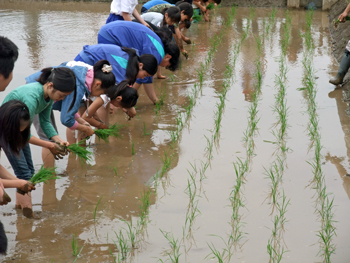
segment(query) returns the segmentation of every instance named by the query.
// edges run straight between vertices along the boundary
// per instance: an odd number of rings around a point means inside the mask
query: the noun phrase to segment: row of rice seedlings
[[[252,94],[252,102],[248,109],[248,124],[244,134],[243,140],[245,144],[245,149],[246,153],[245,160],[239,158],[233,163],[236,176],[236,182],[230,194],[229,198],[232,210],[230,223],[232,230],[229,236],[229,240],[231,247],[238,243],[242,239],[246,233],[243,232],[244,222],[241,222],[240,208],[245,207],[241,190],[242,185],[245,183],[245,178],[250,169],[250,164],[253,157],[255,156],[254,151],[254,137],[257,131],[257,125],[259,121],[258,115],[259,94],[261,90],[262,82],[262,66],[261,62],[263,49],[262,39],[259,35],[255,37],[257,48],[256,71],[254,77],[254,91]]]
[[[215,259],[219,262],[229,262],[233,254],[232,250],[234,243],[238,241],[242,236],[241,226],[243,225],[238,218],[238,207],[243,206],[239,193],[239,190],[242,183],[242,175],[238,175],[238,170],[236,164],[234,164],[237,175],[237,180],[236,191],[232,191],[230,195],[230,199],[233,211],[230,225],[231,225],[233,230],[228,236],[227,242],[221,236],[217,236],[224,242],[225,246],[221,252],[215,247],[213,243],[209,244],[208,242],[208,246],[211,251],[207,258]],[[213,142],[219,138],[219,132],[222,115],[222,110],[225,105],[225,100],[228,89],[232,84],[233,68],[234,70],[240,51],[241,47],[244,41],[248,35],[250,29],[250,25],[249,21],[254,17],[255,13],[255,9],[250,9],[250,16],[248,20],[246,28],[242,32],[241,38],[233,47],[233,57],[230,65],[226,67],[225,76],[226,78],[222,84],[223,88],[222,93],[219,94],[219,99],[220,103],[217,103],[216,112],[215,124],[215,128],[213,132],[211,140],[207,139],[208,143],[207,149],[209,149],[208,162],[210,159]],[[243,164],[239,158],[241,168],[249,166]],[[261,44],[259,41],[259,49],[261,49]],[[236,222],[234,227],[232,221]],[[259,85],[261,85],[261,81],[259,81]]]
[[[272,206],[272,211],[271,213],[273,225],[271,229],[272,234],[268,240],[267,249],[270,258],[270,262],[281,262],[283,255],[287,252],[284,247],[282,240],[283,239],[284,225],[286,221],[285,215],[290,201],[286,197],[283,189],[279,190],[279,187],[282,183],[282,179],[285,167],[287,146],[286,145],[287,125],[288,110],[286,98],[287,78],[287,61],[286,59],[288,47],[290,41],[291,23],[291,17],[287,9],[285,22],[283,25],[283,34],[281,38],[281,53],[279,59],[279,74],[275,76],[275,87],[277,88],[277,92],[275,95],[275,104],[273,108],[274,113],[277,115],[277,122],[275,126],[275,130],[272,130],[272,134],[275,136],[276,140],[275,144],[278,148],[276,152],[277,156],[275,161],[271,165],[269,169],[265,169],[265,173],[270,180],[270,195]]]
[[[267,22],[264,18],[263,23],[265,29],[264,34],[264,36],[269,36],[270,33],[273,27],[275,18],[277,11],[275,7],[274,7],[271,12],[268,19],[267,18]]]
[[[117,238],[117,242],[113,240],[114,243],[119,252],[117,259],[109,249],[109,251],[115,263],[126,259],[130,251],[135,248],[136,243],[139,242],[138,237],[142,233],[144,228],[148,222],[148,217],[150,202],[151,189],[149,186],[141,195],[139,208],[140,208],[139,218],[137,222],[137,227],[135,227],[130,223],[124,221],[127,226],[127,230],[124,226],[119,232],[120,233],[115,232]],[[195,83],[188,96],[189,100],[189,105],[185,108],[185,112],[179,111],[176,120],[176,130],[171,132],[171,140],[173,146],[178,139],[179,141],[180,134],[186,122],[190,117],[197,98],[202,87],[199,84]],[[161,169],[155,174],[155,188],[158,185],[157,180],[162,178],[169,169],[174,155],[169,153],[168,151],[164,151],[163,157],[161,157],[163,165]],[[170,256],[172,262],[178,262],[179,250],[178,241],[173,238],[173,235],[162,231],[163,234],[174,248],[172,254]],[[208,57],[212,58],[212,56],[217,47],[218,43],[211,41],[212,48],[210,48],[205,61],[208,61]],[[205,69],[201,71],[197,71],[199,76],[200,82],[203,83],[203,77]],[[155,110],[156,114],[159,114],[161,102],[157,104]],[[149,134],[144,123],[143,134],[145,136],[149,135]],[[164,99],[166,92],[162,89],[160,99]],[[191,222],[197,215],[193,215],[188,217]],[[132,154],[135,155],[134,144],[132,141]],[[122,230],[127,231],[126,235],[128,239],[124,235]],[[202,68],[204,64],[202,62],[200,66]],[[129,239],[130,246],[127,244]],[[221,40],[221,38],[216,38]]]
[[[322,173],[321,137],[319,130],[317,110],[317,104],[315,100],[317,93],[315,79],[315,74],[313,66],[313,58],[315,50],[311,33],[312,27],[313,11],[308,11],[306,17],[306,29],[303,36],[306,48],[304,51],[303,65],[304,69],[304,76],[303,83],[304,87],[300,89],[305,90],[307,94],[307,108],[309,119],[308,131],[311,142],[310,148],[314,148],[314,154],[313,161],[308,162],[313,170],[314,177],[312,182],[315,186],[317,194],[316,209],[321,221],[321,229],[319,230],[317,235],[320,239],[320,250],[318,255],[322,257],[324,262],[331,262],[331,256],[335,253],[336,247],[333,241],[333,237],[336,235],[333,208],[333,199],[327,191],[324,174]]]

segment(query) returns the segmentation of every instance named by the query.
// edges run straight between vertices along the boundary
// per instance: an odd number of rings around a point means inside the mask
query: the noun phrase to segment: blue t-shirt
[[[126,79],[125,75],[129,57],[129,54],[121,49],[119,46],[110,44],[99,44],[97,45],[85,45],[79,55],[83,61],[88,64],[93,66],[97,61],[102,60],[108,60],[112,66],[112,70],[118,83]],[[75,61],[79,61],[76,57]]]
[[[150,29],[142,24],[129,21],[116,21],[109,23],[102,26],[98,34],[100,36],[104,39],[98,38],[99,44],[103,44],[103,39],[107,40],[109,43],[117,45],[121,47],[127,47],[135,49],[140,56],[144,54],[151,54],[155,56],[159,65],[162,61],[164,57],[165,53],[163,44],[161,40],[156,33],[155,33]],[[137,83],[153,83],[153,77],[147,77],[143,79],[137,79]]]

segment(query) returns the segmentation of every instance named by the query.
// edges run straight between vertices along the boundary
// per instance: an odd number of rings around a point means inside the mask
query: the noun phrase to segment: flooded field
[[[4,224],[9,241],[8,255],[0,258],[2,262],[280,262],[348,262],[350,257],[348,246],[349,235],[350,161],[350,125],[347,113],[348,104],[341,90],[336,90],[327,80],[337,72],[337,64],[332,56],[327,12],[288,11],[284,9],[221,8],[216,11],[210,23],[194,23],[185,34],[195,43],[184,47],[189,51],[189,60],[183,59],[181,69],[172,74],[163,70],[167,80],[156,80],[157,96],[164,96],[165,104],[158,108],[152,105],[142,89],[137,107],[138,114],[132,121],[126,121],[123,113],[119,112],[111,117],[111,121],[129,125],[122,130],[122,139],[111,140],[109,144],[91,138],[90,143],[94,153],[92,166],[82,166],[72,155],[56,163],[61,179],[46,185],[40,185],[32,194],[36,219],[31,220],[23,217],[21,211],[15,211],[14,202],[1,208],[0,217]],[[0,101],[13,89],[23,84],[26,76],[44,67],[74,59],[85,44],[97,44],[97,32],[108,16],[109,4],[99,3],[86,3],[8,2],[0,1],[0,34],[11,38],[20,47],[20,56],[15,66],[14,79],[6,91],[0,94]],[[34,164],[38,170],[42,164],[40,148],[32,146]],[[12,171],[4,154],[0,162]],[[60,136],[65,137],[64,125],[59,125]],[[15,190],[8,190],[11,197],[15,200]]]

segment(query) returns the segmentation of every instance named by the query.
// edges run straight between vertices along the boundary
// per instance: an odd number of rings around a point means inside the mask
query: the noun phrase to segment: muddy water
[[[222,41],[206,70],[203,87],[190,118],[176,143],[171,145],[168,131],[175,129],[175,116],[188,104],[187,93],[198,80],[197,70],[206,57],[210,42],[221,31],[221,22],[227,17],[225,9],[219,10],[211,23],[194,24],[186,33],[196,44],[186,46],[191,58],[182,62],[182,69],[172,74],[163,70],[168,77],[166,81],[156,80],[155,85],[166,90],[165,104],[157,115],[142,89],[137,107],[138,115],[134,120],[127,122],[119,111],[110,119],[129,125],[122,130],[122,139],[111,140],[109,144],[92,139],[90,143],[95,153],[92,166],[84,167],[72,156],[56,163],[61,179],[38,188],[32,195],[36,219],[28,220],[15,210],[14,203],[1,208],[1,220],[5,226],[9,242],[8,255],[1,258],[2,262],[73,262],[71,243],[73,233],[78,239],[78,247],[84,246],[76,262],[113,262],[112,254],[117,257],[118,251],[112,240],[116,241],[116,233],[127,227],[123,220],[138,225],[141,193],[147,188],[147,181],[151,186],[149,221],[138,235],[138,243],[128,256],[127,262],[155,262],[159,259],[166,261],[170,246],[160,230],[171,233],[180,241],[180,262],[210,262],[210,243],[222,252],[225,247],[219,235],[226,241],[232,230],[229,224],[231,219],[230,196],[236,177],[232,163],[245,156],[245,146],[242,139],[247,126],[248,108],[251,103],[255,75],[256,45],[255,36],[264,31],[264,21],[272,9],[256,9],[254,18],[249,22],[250,9],[238,8],[231,26],[225,29]],[[24,83],[24,77],[41,68],[73,59],[85,44],[95,44],[98,30],[108,16],[109,4],[99,3],[29,3],[0,1],[0,34],[11,38],[20,47],[20,56],[15,68],[13,80],[7,90],[0,95],[0,101],[11,90]],[[313,157],[307,132],[308,121],[306,95],[300,90],[302,77],[303,42],[300,36],[305,22],[305,12],[292,10],[291,40],[288,50],[288,73],[287,104],[289,108],[287,145],[290,149],[287,154],[287,167],[283,175],[283,189],[290,202],[286,216],[287,221],[283,235],[286,253],[282,262],[320,262],[318,232],[321,224],[315,212],[315,191],[310,185],[313,176],[309,162]],[[270,183],[263,171],[275,160],[275,146],[267,142],[274,140],[271,130],[277,120],[271,109],[275,100],[274,79],[279,70],[277,58],[280,54],[280,39],[286,10],[278,10],[270,34],[263,41],[263,82],[258,105],[258,132],[254,138],[254,156],[241,193],[245,207],[240,209],[243,235],[234,250],[231,262],[268,262],[269,258],[266,249],[272,228],[271,207],[268,196]],[[323,166],[328,191],[334,195],[336,228],[336,254],[332,256],[332,262],[348,262],[350,255],[348,248],[350,181],[346,174],[350,173],[349,118],[346,113],[347,107],[341,90],[334,91],[332,85],[328,84],[328,78],[336,72],[337,66],[331,54],[331,43],[328,27],[327,13],[315,12],[313,23],[314,40],[316,48],[314,59],[318,92],[316,97],[322,142]],[[215,92],[220,91],[226,65],[231,62],[233,45],[241,38],[242,30],[250,22],[251,29],[241,48],[234,72],[234,81],[228,92],[220,133],[205,179],[200,182],[197,174],[198,215],[194,221],[190,237],[182,238],[189,198],[186,192],[191,164],[199,169],[201,162],[206,162],[205,149],[213,127],[214,109],[218,99]],[[161,169],[163,154],[173,155],[170,171],[155,185],[151,178]],[[35,168],[39,168],[41,164],[40,148],[32,147]],[[5,156],[1,156],[1,163],[11,170]],[[60,124],[59,133],[65,138],[65,129]],[[9,194],[14,199],[14,190],[8,190]],[[94,211],[98,203],[97,212],[94,221]],[[132,142],[136,153],[132,156]]]

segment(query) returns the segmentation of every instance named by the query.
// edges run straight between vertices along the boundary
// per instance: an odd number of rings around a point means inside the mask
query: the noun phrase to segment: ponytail
[[[101,82],[101,88],[106,90],[107,89],[111,88],[115,83],[116,82],[115,75],[113,74],[111,65],[109,61],[107,60],[100,60],[96,62],[93,67],[94,71],[94,78],[96,78],[100,80]]]
[[[53,84],[53,88],[56,90],[67,93],[68,92],[73,92],[74,90],[74,98],[68,110],[69,111],[71,110],[75,102],[76,98],[76,78],[74,73],[70,68],[66,67],[58,67],[56,68],[50,67],[46,68],[45,68],[40,72],[42,72],[38,79],[36,79],[40,84],[44,85],[48,82],[52,82]]]
[[[129,84],[131,85],[134,83],[135,83],[137,75],[139,71],[139,58],[134,49],[125,47],[122,47],[122,50],[127,53],[128,53],[129,57],[126,70],[126,79],[127,79]]]
[[[107,91],[106,95],[110,98],[111,101],[115,99],[119,96],[122,96],[121,105],[123,108],[130,108],[135,106],[139,96],[137,90],[131,87],[127,80],[123,80],[123,81],[113,87]]]

